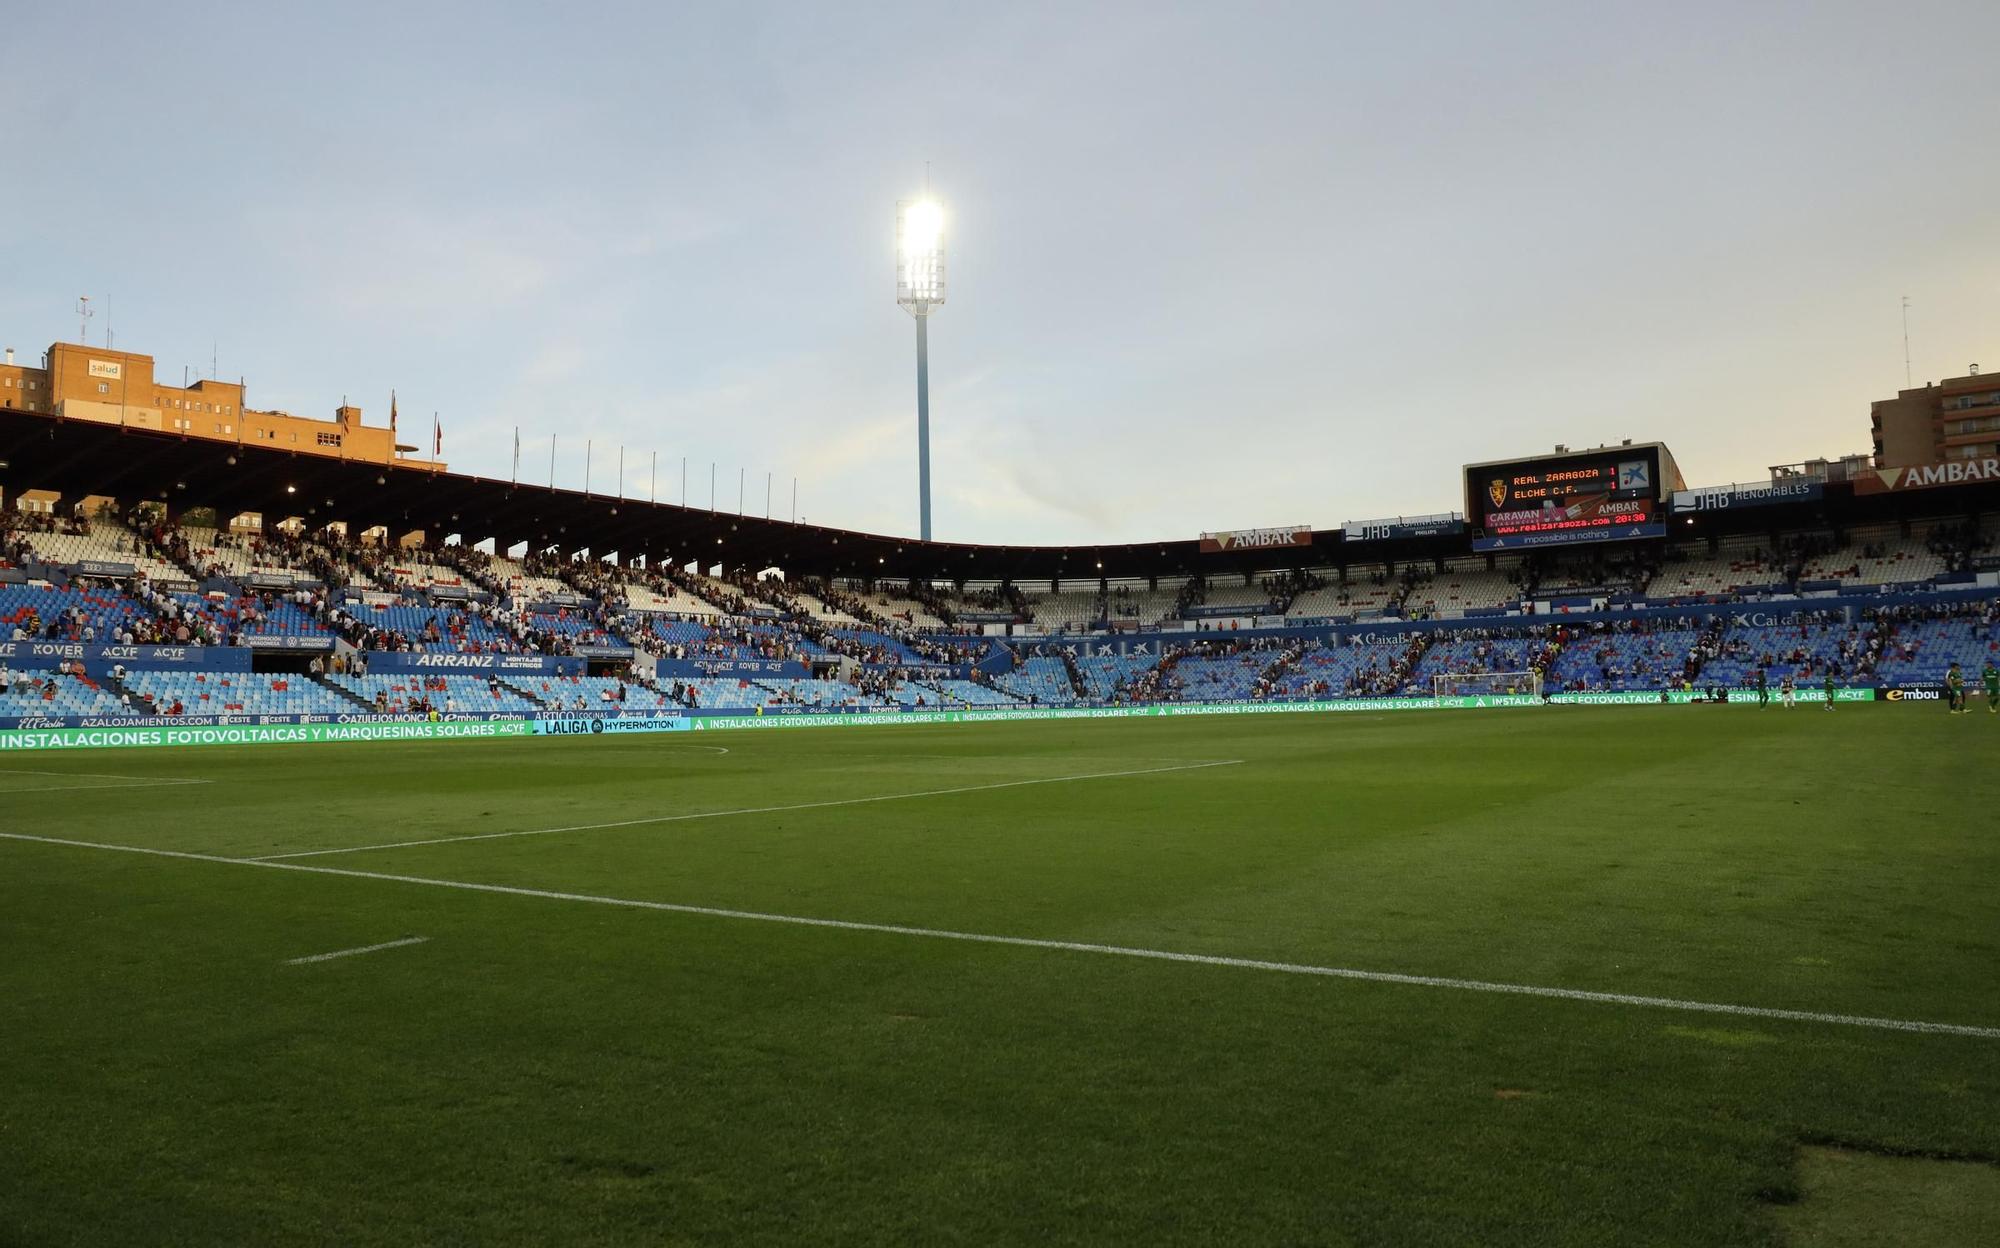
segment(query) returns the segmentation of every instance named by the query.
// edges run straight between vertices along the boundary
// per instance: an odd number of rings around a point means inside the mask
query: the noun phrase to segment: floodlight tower
[[[927,320],[933,309],[944,304],[946,293],[943,207],[926,193],[924,199],[897,201],[897,302],[915,319],[917,351],[918,444],[920,487],[920,536],[923,541],[931,540],[930,470],[928,404]]]

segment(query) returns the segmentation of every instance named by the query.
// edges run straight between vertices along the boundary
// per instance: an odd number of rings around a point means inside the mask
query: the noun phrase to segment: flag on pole
[[[398,422],[398,416],[396,396],[395,392],[392,388],[391,420],[392,444],[397,430]]]
[[[520,460],[520,440],[518,426],[514,429],[513,448],[513,472],[510,480],[518,482],[518,476]]]
[[[434,458],[441,456],[441,425],[438,420],[436,412],[434,414],[434,448],[433,452]]]

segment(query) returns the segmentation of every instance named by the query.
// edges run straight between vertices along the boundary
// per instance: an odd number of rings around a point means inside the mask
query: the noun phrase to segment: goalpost
[[[1485,697],[1528,696],[1539,700],[1542,692],[1542,677],[1540,671],[1525,670],[1508,672],[1439,674],[1434,677],[1434,698],[1439,701],[1464,697]]]

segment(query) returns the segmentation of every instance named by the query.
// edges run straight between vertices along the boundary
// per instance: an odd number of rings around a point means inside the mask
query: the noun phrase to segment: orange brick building
[[[360,407],[338,406],[331,421],[245,407],[245,386],[207,378],[183,387],[158,381],[152,356],[68,343],[56,343],[46,351],[41,368],[19,364],[10,348],[0,362],[0,406],[45,413],[61,418],[176,433],[184,437],[241,444],[247,442],[331,458],[443,470],[444,462],[411,454],[422,448],[397,444],[392,428],[364,426]]]

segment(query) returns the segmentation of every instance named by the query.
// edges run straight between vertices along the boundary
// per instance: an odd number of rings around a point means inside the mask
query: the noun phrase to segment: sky
[[[893,208],[928,184],[946,206],[950,292],[930,324],[935,535],[1003,543],[1158,540],[1242,527],[1317,525],[1460,508],[1460,464],[1625,439],[1666,441],[1692,485],[1756,480],[1769,465],[1868,450],[1868,404],[1904,385],[1903,297],[1915,382],[2000,366],[2000,4],[1982,3],[1489,3],[533,4],[129,4],[15,6],[1,19],[12,54],[0,111],[11,188],[0,199],[0,340],[28,358],[77,335],[76,296],[92,296],[89,340],[155,355],[159,375],[246,377],[249,404],[327,417],[344,397],[382,424],[395,391],[406,432],[438,415],[452,468],[506,478],[519,429],[522,479],[568,484],[611,492],[622,445],[626,494],[672,501],[709,505],[772,512],[824,524],[902,535],[917,531],[913,325],[894,302]]]

